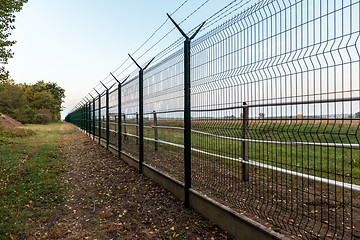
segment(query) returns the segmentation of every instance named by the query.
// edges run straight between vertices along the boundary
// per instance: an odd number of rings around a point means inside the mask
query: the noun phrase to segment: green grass
[[[360,151],[357,149],[353,149],[337,147],[298,145],[293,145],[262,143],[249,143],[249,159],[255,161],[289,170],[325,178],[357,184],[360,184]],[[248,136],[251,139],[286,142],[304,142],[327,143],[359,144],[360,138],[360,130],[358,124],[352,124],[328,123],[324,121],[319,123],[293,124],[268,123],[256,122],[251,123],[249,127]],[[239,141],[194,133],[192,135],[192,147],[204,151],[237,159],[242,157],[242,142]],[[216,121],[196,122],[193,123],[192,129],[212,134],[224,136],[228,137],[241,138],[242,134],[242,130],[241,121]],[[171,129],[158,129],[158,139],[179,144],[183,144],[183,131]],[[145,137],[154,138],[154,130],[145,128],[144,133]],[[135,127],[127,126],[127,133],[135,134]],[[193,152],[193,156],[198,156],[204,158],[204,155]],[[171,122],[171,125],[177,126],[178,124]],[[211,160],[215,157],[209,157]],[[163,125],[170,125],[165,123]]]
[[[0,239],[25,239],[31,232],[31,224],[36,220],[41,218],[53,206],[63,200],[64,187],[59,183],[59,178],[65,169],[65,164],[59,148],[62,134],[59,130],[61,123],[46,125],[34,125],[15,129],[5,128],[0,128],[0,232]]]

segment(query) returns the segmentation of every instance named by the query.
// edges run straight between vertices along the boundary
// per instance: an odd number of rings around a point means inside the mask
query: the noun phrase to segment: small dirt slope
[[[16,120],[4,114],[1,114],[0,112],[0,125],[7,127],[19,127],[24,125],[22,124]]]
[[[64,134],[61,150],[67,160],[68,170],[63,179],[67,190],[65,201],[52,210],[51,214],[35,223],[38,227],[34,229],[31,239],[233,239],[227,233],[219,229],[212,223],[191,209],[185,209],[182,202],[178,201],[169,193],[120,159],[110,153],[79,131],[74,132],[74,127],[69,124],[63,124],[63,131],[71,134]]]

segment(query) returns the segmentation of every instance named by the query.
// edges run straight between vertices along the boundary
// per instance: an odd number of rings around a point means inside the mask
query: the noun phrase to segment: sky
[[[183,6],[171,16],[178,22],[191,15],[181,26],[185,32],[191,30],[220,9],[233,1],[227,0],[186,0],[125,1],[117,0],[98,1],[94,0],[30,0],[24,6],[21,12],[16,14],[15,28],[10,39],[18,41],[12,48],[14,56],[6,67],[10,72],[11,77],[18,83],[35,83],[40,80],[48,82],[55,82],[64,89],[66,97],[63,105],[65,109],[62,113],[63,118],[73,109],[75,105],[103,80],[126,60],[129,52],[142,65],[154,55],[181,37],[180,32],[174,31],[140,59],[139,57],[163,36],[173,28],[173,24],[169,20],[139,51],[135,52],[167,19],[166,13],[172,13],[181,5]]]

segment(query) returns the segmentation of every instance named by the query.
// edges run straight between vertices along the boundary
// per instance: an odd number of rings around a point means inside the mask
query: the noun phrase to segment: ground
[[[60,147],[67,165],[67,169],[61,178],[66,188],[64,201],[49,210],[42,218],[35,220],[32,224],[34,228],[30,239],[232,239],[231,236],[193,210],[184,208],[183,204],[172,195],[128,165],[123,161],[110,153],[79,131],[71,124],[63,124],[60,129],[65,133],[62,138]]]
[[[4,114],[1,114],[0,112],[0,125],[8,127],[17,127],[22,126],[22,124],[16,120]]]

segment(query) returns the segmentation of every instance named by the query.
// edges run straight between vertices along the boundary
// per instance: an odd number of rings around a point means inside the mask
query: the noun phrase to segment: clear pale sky
[[[14,80],[18,83],[34,83],[40,80],[55,82],[65,89],[66,98],[63,105],[65,109],[62,114],[63,117],[86,95],[102,80],[124,62],[128,53],[132,54],[167,18],[166,13],[173,13],[185,0],[128,1],[114,0],[101,1],[97,0],[30,0],[17,15],[14,29],[11,39],[18,41],[12,48],[15,54],[6,67]],[[214,13],[232,1],[228,0],[211,0],[207,1],[189,0],[171,17],[180,22],[205,2],[203,7],[186,20],[181,26],[187,31],[192,29]],[[149,60],[154,55],[181,37],[180,32],[174,31],[150,52],[139,60],[140,64]],[[133,56],[136,59],[169,31],[173,28],[172,22],[167,21],[164,27],[142,48]]]

